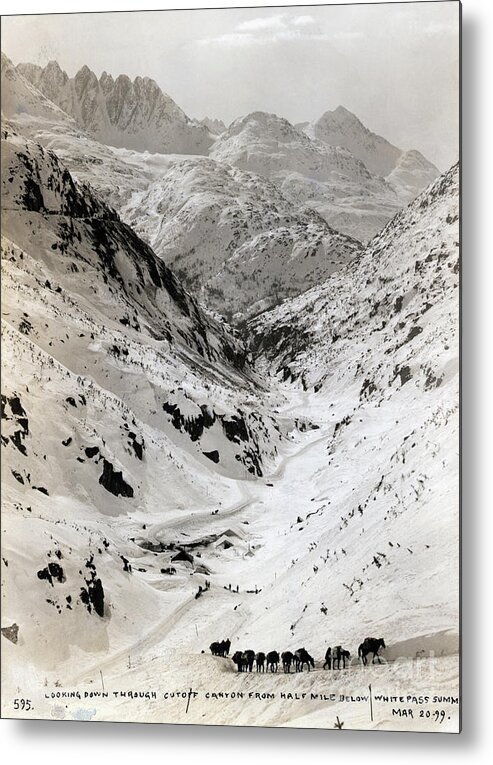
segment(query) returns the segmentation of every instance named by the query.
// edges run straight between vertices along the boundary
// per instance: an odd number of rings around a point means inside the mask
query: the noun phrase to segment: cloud
[[[261,41],[251,34],[243,33],[235,33],[233,32],[211,38],[204,38],[197,41],[200,46],[236,47],[244,47],[253,45]]]
[[[310,25],[315,24],[315,20],[311,16],[307,15],[301,15],[303,16],[298,16],[294,18],[293,17],[292,24],[295,26],[301,26],[301,27]]]
[[[198,41],[201,46],[207,45],[223,47],[242,47],[294,41],[311,40],[328,40],[329,36],[323,33],[317,32],[317,28],[313,29],[315,22],[311,16],[305,15],[290,17],[285,14],[279,14],[274,16],[258,17],[240,23],[232,31],[213,38],[205,38]]]
[[[234,30],[241,32],[249,32],[278,30],[287,28],[284,19],[284,15],[274,15],[276,16],[264,17],[260,17],[245,21],[236,26]]]

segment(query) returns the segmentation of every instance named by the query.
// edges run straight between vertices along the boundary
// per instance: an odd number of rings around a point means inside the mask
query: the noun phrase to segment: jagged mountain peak
[[[212,135],[217,136],[224,132],[227,128],[226,124],[220,119],[210,118],[206,116],[202,120],[198,121],[205,126],[209,130]]]
[[[98,82],[98,79],[96,75],[87,65],[83,65],[77,72],[75,75],[75,80],[85,80],[94,81]],[[46,67],[45,70],[46,72]]]
[[[121,73],[116,78],[104,71],[100,79],[87,65],[83,65],[72,79],[54,62],[50,62],[46,67],[40,68],[27,64],[20,64],[17,69],[47,97],[78,122],[79,126],[103,143],[110,145],[143,151],[165,153],[206,154],[213,139],[206,125],[193,123],[177,105],[170,96],[163,92],[154,79],[139,76],[132,80],[127,74]]]
[[[17,120],[24,125],[25,121],[33,118],[54,123],[63,123],[73,125],[73,121],[66,112],[53,102],[51,98],[40,90],[38,85],[42,78],[44,70],[40,66],[32,64],[21,64],[14,66],[11,60],[2,51],[2,112],[6,118]],[[50,77],[50,82],[54,81],[54,77]]]
[[[329,110],[319,119],[322,119],[326,116],[330,115],[334,116],[335,115],[340,118],[348,122],[352,122],[363,126],[360,119],[352,112],[344,106],[340,104],[332,112]]]
[[[384,138],[374,133],[367,128],[356,115],[340,104],[334,111],[328,110],[322,114],[320,118],[308,124],[305,128],[306,134],[331,146],[341,146],[351,151],[357,157],[363,161],[370,171],[385,177],[395,166],[402,151]]]
[[[46,65],[44,69],[45,73],[52,72],[56,74],[62,73],[67,74],[61,68],[59,64],[56,60],[52,59]]]
[[[99,82],[102,89],[104,93],[110,92],[114,86],[114,80],[113,76],[105,71],[102,72]]]

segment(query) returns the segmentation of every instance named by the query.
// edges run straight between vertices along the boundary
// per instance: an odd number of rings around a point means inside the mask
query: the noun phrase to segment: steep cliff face
[[[109,145],[142,151],[191,154],[206,154],[213,139],[207,127],[189,119],[170,97],[161,90],[155,81],[147,77],[137,77],[133,81],[126,75],[122,74],[115,78],[105,72],[99,78],[85,65],[71,78],[61,69],[56,61],[51,61],[44,68],[21,62],[16,69],[48,98],[76,120],[77,124],[100,141]]]

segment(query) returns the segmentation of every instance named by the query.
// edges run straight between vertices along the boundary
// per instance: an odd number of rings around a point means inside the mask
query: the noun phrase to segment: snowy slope
[[[93,718],[184,721],[184,696],[163,697],[163,692],[195,689],[187,722],[331,726],[339,714],[347,727],[413,728],[413,721],[390,718],[390,707],[375,701],[375,719],[370,721],[366,694],[369,681],[379,691],[457,695],[457,447],[456,300],[457,174],[451,172],[389,224],[364,255],[327,282],[256,320],[249,328],[270,375],[264,382],[239,370],[233,340],[212,321],[200,341],[214,359],[201,354],[194,338],[205,320],[185,294],[168,308],[170,346],[151,336],[152,306],[162,304],[145,279],[138,297],[134,249],[121,248],[113,259],[107,246],[95,253],[92,234],[100,219],[115,232],[124,224],[86,192],[83,201],[54,157],[9,136],[6,150],[4,272],[4,369],[10,369],[4,401],[2,474],[8,533],[2,566],[6,601],[1,626],[19,624],[17,644],[2,638],[10,678],[4,679],[4,699],[12,686],[30,688],[39,715],[76,716],[82,705],[76,696],[59,703],[58,688],[89,694]],[[239,676],[230,660],[210,657],[209,643],[228,636],[233,649],[284,650],[306,645],[317,661],[314,674]],[[326,646],[342,643],[353,653],[366,634],[385,636],[385,664],[326,674],[321,667]],[[249,435],[247,445],[262,456],[262,476],[245,481],[227,458],[228,449],[244,455],[242,416]],[[131,306],[141,327],[125,326],[123,338],[115,312]],[[193,438],[202,429],[200,448],[215,446],[222,456],[219,464],[201,454]],[[457,708],[449,701],[441,703],[448,715],[444,730],[457,726]],[[108,265],[107,256],[125,276],[125,289]],[[172,560],[178,548],[189,551],[191,562]],[[128,702],[127,689],[143,690],[143,697]],[[42,207],[29,177],[36,178],[44,200]],[[149,266],[153,261],[147,248],[135,244]],[[103,679],[110,698],[97,701]],[[270,399],[275,421],[262,412]],[[149,704],[144,692],[155,691],[157,702]],[[225,537],[233,542],[227,550],[216,545]],[[339,697],[355,694],[351,706]],[[218,403],[230,414],[221,420]]]
[[[335,231],[313,210],[300,208],[288,200],[275,185],[263,177],[211,159],[195,158],[176,160],[170,163],[168,171],[154,181],[144,193],[135,195],[123,211],[125,218],[151,245],[156,252],[180,277],[186,286],[194,291],[206,305],[221,314],[238,319],[257,313],[324,280],[342,265],[358,255],[362,248],[359,242]]]
[[[222,505],[243,505],[242,482],[260,475],[278,460],[278,448],[286,433],[296,427],[294,419],[274,420],[258,397],[259,384],[246,364],[242,347],[225,326],[207,317],[153,252],[108,208],[84,189],[77,187],[54,155],[15,135],[4,133],[2,147],[3,252],[2,257],[2,322],[3,326],[2,471],[4,518],[8,518],[9,533],[3,549],[3,574],[8,605],[1,617],[20,624],[19,650],[24,660],[47,668],[81,650],[95,652],[138,633],[140,620],[151,620],[170,609],[177,597],[166,598],[144,577],[130,578],[125,562],[145,555],[138,538],[151,520],[159,526],[167,519],[176,522],[196,509],[206,516]],[[166,583],[159,569],[169,563],[170,553],[158,560],[149,552],[152,576]],[[54,561],[63,571],[48,567]]]
[[[56,61],[51,61],[43,68],[29,63],[17,65],[17,70],[47,97],[75,119],[78,125],[103,143],[136,150],[167,153],[174,152],[189,154],[206,154],[213,140],[206,126],[190,120],[168,95],[161,90],[155,81],[147,77],[138,77],[132,82],[128,76],[122,74],[115,78],[105,72],[99,78],[85,65],[71,78],[61,69]]]
[[[93,718],[331,727],[338,714],[348,727],[413,728],[413,721],[393,718],[389,706],[375,702],[375,720],[369,721],[368,682],[380,692],[458,695],[458,361],[458,170],[454,167],[391,221],[363,252],[355,241],[338,235],[312,210],[301,209],[311,185],[311,202],[366,228],[404,203],[398,190],[426,179],[429,167],[415,152],[403,154],[387,180],[378,179],[346,150],[325,147],[275,118],[255,117],[218,140],[226,155],[219,159],[156,155],[102,145],[44,98],[19,71],[6,64],[9,121],[45,147],[25,139],[6,124],[2,136],[2,470],[4,537],[2,548],[3,628],[19,625],[17,643],[2,635],[5,666],[3,705],[18,688],[31,692],[38,717],[76,717],[88,709],[77,697],[60,701],[60,688],[99,693],[103,679],[110,699],[90,701]],[[317,661],[314,674],[239,676],[230,660],[210,656],[209,643],[230,636],[233,650],[293,650],[305,644]],[[303,292],[249,322],[244,329],[249,348],[225,322],[213,319],[183,287],[197,283],[201,297],[217,309],[249,316],[294,292]],[[363,669],[354,657],[366,634],[385,637],[385,664]],[[352,650],[352,667],[339,673],[322,671],[325,648],[340,643]],[[185,720],[183,696],[163,699],[163,691],[198,690]],[[128,689],[156,691],[158,703],[117,694]],[[457,706],[445,700],[445,730],[457,727]],[[268,172],[260,174],[247,166],[264,158]],[[216,690],[224,696],[208,701],[203,694]],[[76,184],[70,171],[98,191]],[[353,705],[339,699],[341,694],[358,697]],[[327,203],[328,189],[341,196]]]
[[[392,185],[405,203],[412,201],[420,190],[427,187],[438,175],[437,168],[431,163],[419,152],[414,150],[401,153],[394,168],[388,175],[386,180]]]
[[[318,466],[312,464],[313,497],[298,505],[299,522],[292,522],[307,546],[297,554],[286,544],[294,568],[283,576],[286,593],[301,576],[312,601],[328,607],[326,623],[314,605],[302,613],[293,633],[301,644],[325,623],[330,635],[337,623],[337,640],[359,628],[400,640],[405,633],[419,648],[419,634],[428,634],[427,642],[438,653],[457,645],[458,579],[458,169],[456,165],[390,222],[359,259],[337,273],[326,283],[258,318],[248,329],[254,335],[253,347],[264,356],[266,368],[299,383],[313,407],[328,408],[331,425]],[[270,605],[271,615],[260,616],[254,630],[262,633],[289,618],[278,590]],[[307,551],[312,548],[310,567]]]

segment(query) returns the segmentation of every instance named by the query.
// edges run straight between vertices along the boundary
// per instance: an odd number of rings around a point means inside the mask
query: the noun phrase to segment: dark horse
[[[347,668],[346,667],[346,659],[349,663],[351,656],[349,651],[344,649],[340,646],[336,646],[333,651],[332,656],[332,669],[336,669],[336,663],[337,665],[337,669],[340,669],[340,663],[342,658],[343,665],[343,669]]]
[[[329,669],[329,671],[332,667],[332,652],[331,647],[328,647],[325,656],[325,661],[323,667],[323,669]]]
[[[252,650],[246,650],[243,655],[244,655],[245,660],[246,664],[246,668],[250,672],[252,671],[255,659],[255,652]]]
[[[255,657],[256,663],[256,668],[257,672],[264,672],[265,670],[265,661],[266,657],[264,652],[258,652]]]
[[[295,657],[293,653],[289,651],[286,651],[281,654],[283,669],[285,673],[290,673],[291,664],[292,664]]]
[[[211,643],[210,648],[212,655],[217,656],[226,657],[229,653],[231,643],[229,639],[226,640],[223,640],[219,642],[215,642]]]
[[[314,660],[306,650],[305,648],[301,648],[296,651],[294,656],[295,664],[295,668],[296,672],[303,672],[303,667],[306,663],[308,671],[310,671],[310,667],[315,668]]]
[[[245,672],[247,669],[247,661],[246,657],[244,653],[240,651],[236,651],[232,657],[232,661],[237,665],[238,672]]]
[[[363,664],[367,666],[367,656],[371,653],[373,654],[372,663],[378,658],[378,662],[382,663],[378,652],[380,648],[386,649],[385,643],[383,638],[373,638],[367,637],[360,645],[358,649],[358,655],[362,660]]]
[[[270,667],[270,672],[277,672],[278,670],[279,659],[280,659],[278,651],[272,651],[267,654],[266,658],[267,668],[268,671]]]

